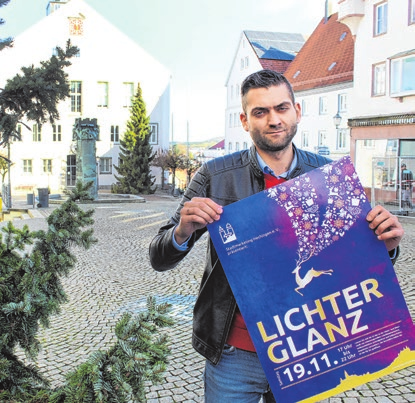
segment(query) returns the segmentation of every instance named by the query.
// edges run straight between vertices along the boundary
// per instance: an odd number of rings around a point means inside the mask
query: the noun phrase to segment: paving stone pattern
[[[148,258],[148,245],[162,223],[166,222],[177,206],[178,199],[166,196],[154,195],[146,197],[146,203],[89,205],[84,208],[95,207],[95,219],[94,230],[99,242],[87,251],[75,250],[78,261],[75,268],[63,282],[70,301],[63,306],[61,315],[54,317],[50,328],[42,331],[40,337],[43,349],[38,358],[38,364],[54,385],[59,385],[68,371],[82,362],[94,350],[107,348],[113,341],[113,327],[123,312],[136,312],[145,307],[146,298],[151,295],[156,296],[158,302],[169,301],[176,324],[167,331],[170,339],[171,355],[164,382],[159,385],[148,385],[147,403],[194,402],[203,402],[203,377],[204,359],[192,349],[191,340],[192,311],[202,273],[206,250],[206,237],[202,238],[194,249],[176,269],[168,272],[158,273],[151,268]],[[415,366],[400,371],[324,401],[326,403],[359,403],[415,402]],[[406,235],[402,243],[401,257],[395,267],[413,318],[415,318],[415,219],[403,218]],[[17,227],[27,223],[32,230],[45,228],[45,218],[55,206],[37,210],[41,217],[14,222]]]

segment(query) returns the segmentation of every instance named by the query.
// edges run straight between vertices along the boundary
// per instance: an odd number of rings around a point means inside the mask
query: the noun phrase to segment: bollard
[[[27,196],[27,204],[32,205],[33,205],[33,197],[34,197],[33,193],[28,193]]]
[[[48,207],[49,205],[49,189],[47,188],[39,188],[37,189],[38,191],[39,207]]]

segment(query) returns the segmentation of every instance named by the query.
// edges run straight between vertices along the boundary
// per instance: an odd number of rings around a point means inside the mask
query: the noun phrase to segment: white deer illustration
[[[315,246],[310,253],[309,257],[306,259],[301,259],[301,255],[299,252],[299,258],[297,262],[297,266],[292,273],[295,273],[295,279],[298,287],[294,290],[303,296],[303,295],[299,290],[304,288],[314,279],[312,278],[318,277],[324,274],[328,275],[332,275],[333,269],[326,270],[322,270],[318,271],[313,268],[307,271],[307,272],[303,278],[301,278],[299,271],[301,269],[301,265],[305,262],[309,260],[314,254]]]

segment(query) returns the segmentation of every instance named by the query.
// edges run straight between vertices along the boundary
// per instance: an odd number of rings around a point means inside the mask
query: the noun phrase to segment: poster
[[[220,220],[207,226],[275,397],[280,402],[316,402],[398,370],[415,364],[415,329],[384,243],[378,240],[365,219],[371,208],[349,157],[345,157],[337,161],[225,207]]]

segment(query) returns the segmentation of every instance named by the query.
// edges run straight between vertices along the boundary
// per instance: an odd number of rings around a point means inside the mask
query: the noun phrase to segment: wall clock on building
[[[70,35],[79,35],[77,36],[83,35],[83,20],[79,18],[70,18],[69,21],[69,25]]]

